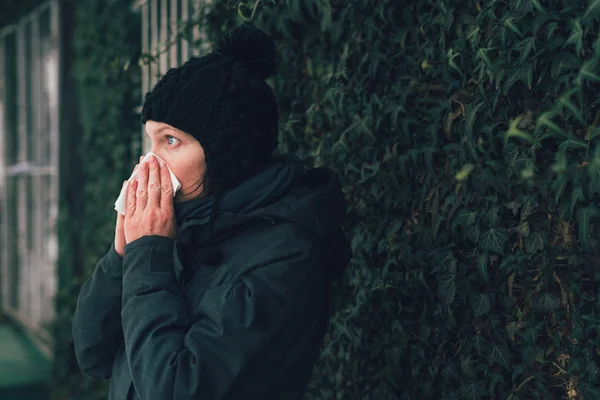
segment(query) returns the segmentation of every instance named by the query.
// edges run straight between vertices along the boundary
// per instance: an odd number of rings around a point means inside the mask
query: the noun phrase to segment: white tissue
[[[115,210],[124,215],[126,207],[126,198],[127,190],[129,183],[132,179],[136,177],[137,171],[130,176],[130,177],[125,185],[122,189],[118,198],[115,203]],[[173,196],[175,196],[177,192],[181,187],[181,184],[171,170],[167,165],[170,174],[171,180],[173,187]],[[148,152],[145,156],[140,163],[147,162],[150,156],[155,156],[159,160],[164,161],[158,156],[152,152]]]

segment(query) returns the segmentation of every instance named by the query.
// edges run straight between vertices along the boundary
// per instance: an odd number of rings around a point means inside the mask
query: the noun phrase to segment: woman
[[[127,211],[117,218],[115,241],[81,289],[73,322],[74,347],[79,365],[86,374],[100,378],[112,377],[109,399],[177,400],[194,399],[302,399],[329,322],[329,293],[331,283],[340,277],[352,257],[349,242],[340,227],[347,207],[336,175],[326,167],[304,171],[301,161],[295,155],[272,156],[277,143],[279,113],[273,92],[265,80],[275,74],[275,47],[269,36],[248,24],[233,30],[220,41],[216,51],[167,72],[145,99],[141,119],[152,142],[152,150],[165,164],[153,157],[140,165],[127,191]],[[166,163],[183,187],[174,197]]]

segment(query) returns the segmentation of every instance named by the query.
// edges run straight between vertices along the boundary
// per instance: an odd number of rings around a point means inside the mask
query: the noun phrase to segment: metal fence
[[[142,96],[153,88],[157,81],[171,68],[179,66],[193,56],[203,55],[209,48],[204,30],[196,24],[187,34],[178,36],[178,32],[182,31],[181,21],[198,20],[203,5],[211,4],[212,0],[139,0],[134,3],[134,8],[141,12],[142,22],[142,52],[147,54],[160,55],[157,61],[142,67]],[[144,153],[150,150],[149,138],[143,134],[143,147]],[[201,46],[193,46],[198,41],[202,42]]]
[[[58,245],[55,226],[58,215],[59,80],[60,74],[59,0],[50,0],[14,24],[0,30],[0,254],[0,285],[2,310],[23,324],[44,341],[50,342],[47,325],[54,317],[53,303],[57,288],[57,273],[56,266]]]

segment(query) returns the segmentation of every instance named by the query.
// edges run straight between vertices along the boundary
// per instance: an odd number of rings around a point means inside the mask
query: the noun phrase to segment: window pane
[[[5,139],[5,158],[8,165],[16,164],[18,155],[18,115],[17,92],[17,74],[16,37],[14,33],[8,35],[4,40],[4,63],[5,79],[4,83],[5,93],[4,125]]]
[[[41,143],[40,166],[49,166],[51,158],[50,153],[52,148],[49,135],[51,123],[50,114],[50,106],[53,95],[48,91],[51,87],[48,83],[48,77],[46,72],[48,69],[48,58],[51,57],[50,24],[50,10],[46,9],[40,16],[40,24],[41,50],[42,64],[41,95],[39,109],[41,133],[40,138]]]
[[[23,96],[24,114],[25,118],[23,122],[24,123],[25,135],[24,140],[26,140],[26,160],[34,160],[33,135],[33,120],[32,99],[31,95],[32,87],[32,63],[31,50],[32,46],[31,39],[32,38],[31,31],[32,25],[30,21],[24,25],[24,54],[20,55],[24,61],[24,68],[20,73],[25,73],[25,83],[24,92],[19,94]]]
[[[8,274],[7,278],[8,282],[8,306],[14,309],[19,307],[18,295],[19,279],[19,267],[21,263],[18,252],[18,226],[19,222],[18,217],[18,177],[9,176],[7,180],[7,213],[6,217],[7,229],[7,250],[8,254],[7,259]]]

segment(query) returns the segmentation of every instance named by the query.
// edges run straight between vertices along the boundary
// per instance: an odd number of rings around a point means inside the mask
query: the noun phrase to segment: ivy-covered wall
[[[60,292],[56,300],[57,316],[54,326],[54,336],[56,341],[52,398],[58,400],[70,399],[87,400],[104,398],[109,381],[99,381],[83,376],[79,370],[74,356],[71,329],[72,318],[81,284],[88,278],[97,262],[108,250],[114,238],[116,215],[113,207],[123,182],[129,175],[141,152],[141,142],[139,118],[135,111],[141,100],[140,85],[140,72],[137,61],[141,47],[140,34],[141,30],[140,15],[131,11],[131,2],[120,0],[79,0],[75,2],[65,2],[63,10],[70,10],[69,28],[65,28],[65,47],[63,58],[65,70],[64,82],[72,82],[72,86],[63,88],[63,92],[70,102],[63,105],[61,158],[61,206],[59,224],[59,244]]]
[[[275,37],[279,52],[280,76],[273,79],[283,115],[281,150],[296,152],[316,166],[326,164],[339,172],[349,204],[345,231],[350,235],[355,255],[345,279],[336,289],[336,312],[306,399],[600,399],[598,376],[599,278],[598,262],[600,166],[599,121],[600,2],[584,0],[397,1],[391,0],[228,0],[214,2],[206,22],[211,41],[248,17]],[[135,69],[118,73],[106,67],[111,59],[126,60],[139,47],[115,38],[136,20],[118,1],[108,2],[113,11],[105,12],[101,1],[86,0],[79,15],[78,66],[85,149],[93,152],[86,157],[86,220],[81,229],[85,247],[85,276],[111,243],[114,224],[113,199],[135,156],[119,145],[138,136],[137,121],[129,118],[129,107],[137,102]],[[82,395],[92,383],[81,378],[68,359],[57,362],[62,390],[79,399],[98,398],[98,393]],[[76,297],[75,288],[59,303],[66,323]],[[110,40],[98,37],[97,32],[115,32]]]
[[[288,120],[282,131],[285,148],[312,158],[315,165],[328,164],[340,173],[349,203],[347,227],[356,254],[338,294],[338,309],[307,397],[313,399],[600,399],[598,330],[600,306],[598,294],[598,257],[600,169],[599,124],[600,2],[584,0],[452,1],[334,0],[228,1],[253,20],[275,37],[280,53],[280,76],[274,82]],[[239,21],[238,14],[218,4],[210,16],[212,37]]]

